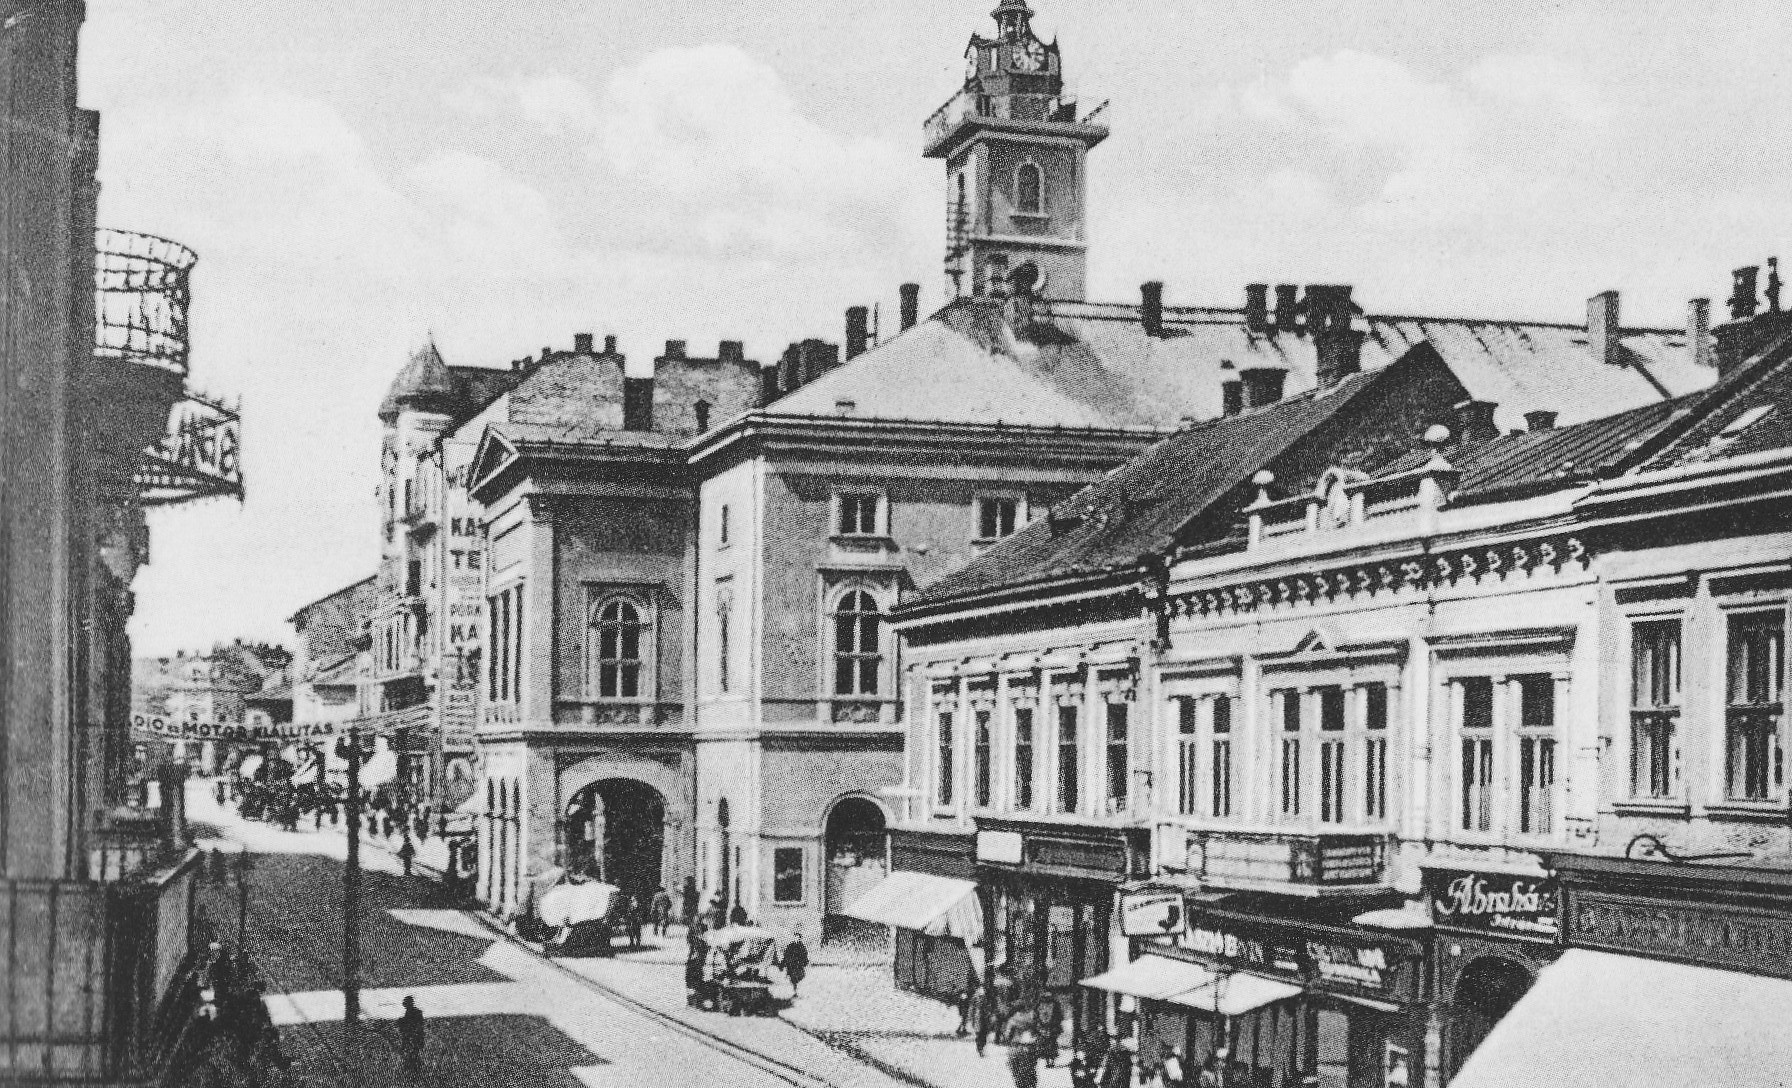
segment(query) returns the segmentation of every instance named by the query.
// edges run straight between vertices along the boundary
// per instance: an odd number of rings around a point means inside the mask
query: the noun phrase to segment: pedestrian
[[[425,1044],[424,1015],[416,1005],[413,997],[407,995],[403,1000],[404,1012],[398,1020],[399,1041],[406,1073],[414,1078],[422,1073],[422,1055]]]
[[[793,939],[783,952],[782,967],[792,986],[792,1000],[796,998],[801,982],[806,975],[809,964],[809,952],[803,940],[802,931],[800,927],[795,930]]]
[[[743,904],[736,903],[729,913],[728,920],[731,925],[747,926],[750,922],[749,916]]]
[[[700,897],[694,877],[687,874],[681,887],[680,919],[688,932],[696,921],[699,909]]]
[[[706,928],[710,930],[720,929],[727,924],[727,909],[721,894],[716,894],[711,898],[703,919]]]
[[[713,1008],[716,1004],[720,988],[728,973],[728,962],[726,954],[720,946],[712,945],[708,949],[703,962],[702,978],[705,989],[704,997]]]
[[[1035,1008],[1034,1015],[1039,1037],[1040,1057],[1047,1066],[1054,1066],[1059,1055],[1059,1037],[1062,1029],[1063,1013],[1056,1000],[1048,994],[1041,996]]]
[[[410,837],[406,835],[397,851],[397,855],[401,863],[404,876],[408,878],[412,875],[413,861],[418,850]]]
[[[1111,1042],[1104,1057],[1102,1066],[1097,1078],[1097,1088],[1130,1088],[1133,1068],[1132,1040],[1126,1035]]]
[[[650,914],[655,936],[664,936],[669,929],[672,903],[670,895],[664,885],[656,887],[650,903]]]
[[[643,914],[641,897],[637,895],[626,895],[625,922],[631,948],[641,948],[643,932]]]
[[[1007,1061],[1015,1088],[1036,1088],[1038,1081],[1038,1062],[1037,1035],[1028,1013],[1017,1013],[1005,1027],[1008,1049]]]

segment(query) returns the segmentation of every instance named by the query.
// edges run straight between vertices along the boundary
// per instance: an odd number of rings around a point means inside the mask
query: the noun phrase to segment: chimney
[[[617,337],[613,335],[606,335],[603,355],[612,357],[617,355]]]
[[[1251,367],[1239,372],[1244,389],[1245,407],[1255,409],[1281,401],[1286,374],[1285,369],[1274,367]]]
[[[863,305],[848,307],[845,316],[845,358],[849,361],[864,353],[869,342],[869,309]]]
[[[1247,331],[1254,334],[1264,333],[1268,327],[1268,284],[1246,284],[1245,291],[1246,298],[1244,314]]]
[[[589,355],[593,353],[594,335],[588,332],[574,334],[574,352],[578,354]]]
[[[653,398],[655,382],[653,377],[624,377],[623,429],[629,431],[653,431]]]
[[[740,364],[745,362],[744,351],[744,342],[736,340],[722,340],[719,344],[717,357],[720,362],[728,364]]]
[[[1274,329],[1281,332],[1298,332],[1299,304],[1297,300],[1298,286],[1289,284],[1280,284],[1275,286]]]
[[[801,384],[808,384],[840,364],[840,349],[839,345],[812,338],[802,342],[799,349],[801,377]]]
[[[1163,332],[1163,298],[1164,284],[1160,281],[1150,281],[1141,285],[1141,320],[1145,334],[1150,337],[1160,337]]]
[[[805,379],[802,368],[802,344],[794,342],[788,345],[781,357],[778,367],[777,387],[781,395],[786,395],[796,390],[804,383]]]
[[[1461,445],[1478,445],[1500,437],[1494,418],[1497,405],[1493,402],[1469,399],[1453,406],[1455,435]]]
[[[780,374],[780,364],[773,364],[760,367],[759,374],[760,379],[759,402],[759,407],[765,407],[777,399],[780,394],[779,378]]]
[[[1759,266],[1746,266],[1733,270],[1733,289],[1731,297],[1727,300],[1730,310],[1730,316],[1733,321],[1740,321],[1754,316],[1758,309],[1757,285],[1759,270]]]
[[[1365,335],[1353,328],[1354,306],[1351,299],[1352,287],[1348,285],[1309,285],[1306,291],[1307,313],[1307,329],[1312,335],[1316,353],[1316,380],[1320,388],[1330,388],[1360,370],[1361,346]]]
[[[693,405],[696,429],[699,434],[704,433],[709,429],[711,405],[709,401],[699,398]]]
[[[915,283],[904,283],[899,287],[900,299],[900,331],[906,331],[918,323],[920,285]]]
[[[1703,367],[1714,366],[1710,328],[1710,300],[1706,298],[1695,298],[1688,302],[1686,331],[1689,353],[1694,364]]]
[[[683,360],[686,356],[686,340],[666,340],[664,358],[668,360]]]
[[[1608,365],[1622,365],[1624,361],[1620,343],[1620,305],[1619,292],[1609,289],[1592,297],[1587,302],[1587,332],[1590,350],[1595,358]]]
[[[1533,410],[1524,413],[1524,417],[1528,431],[1545,431],[1555,429],[1558,412],[1547,410]]]

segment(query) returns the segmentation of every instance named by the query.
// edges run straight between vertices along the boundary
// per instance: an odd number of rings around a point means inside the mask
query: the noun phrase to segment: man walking
[[[406,1074],[413,1078],[420,1076],[422,1071],[422,1055],[425,1043],[424,1016],[410,995],[403,999],[404,1012],[398,1022],[400,1048]]]
[[[792,1001],[796,998],[801,982],[806,975],[809,962],[809,954],[802,937],[802,932],[799,927],[795,932],[793,939],[783,953],[782,967],[792,986]]]
[[[396,853],[401,863],[404,877],[409,878],[412,874],[412,868],[417,848],[407,833]]]
[[[669,928],[672,902],[671,897],[664,885],[656,887],[650,905],[650,915],[655,936],[664,936]]]

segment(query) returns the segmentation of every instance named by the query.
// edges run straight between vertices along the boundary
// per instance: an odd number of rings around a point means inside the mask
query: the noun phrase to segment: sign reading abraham
[[[1425,869],[1425,890],[1433,920],[1438,927],[1554,941],[1559,933],[1559,891],[1554,879],[1507,874]]]

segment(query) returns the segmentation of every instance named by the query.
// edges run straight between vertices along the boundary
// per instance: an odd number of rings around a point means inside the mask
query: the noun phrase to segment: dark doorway
[[[597,877],[645,900],[662,882],[665,809],[663,798],[654,788],[632,779],[608,779],[597,782],[575,793],[567,808],[568,867],[573,871]]]
[[[1449,1077],[1453,1076],[1498,1023],[1528,991],[1534,982],[1534,976],[1528,968],[1512,961],[1494,957],[1487,957],[1473,961],[1460,974],[1456,984],[1450,1022]]]
[[[824,878],[823,939],[853,938],[876,941],[883,937],[883,927],[845,917],[843,911],[883,879],[886,874],[886,823],[883,811],[875,802],[863,797],[847,797],[840,800],[829,813],[824,830],[825,873]]]

